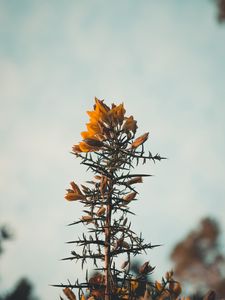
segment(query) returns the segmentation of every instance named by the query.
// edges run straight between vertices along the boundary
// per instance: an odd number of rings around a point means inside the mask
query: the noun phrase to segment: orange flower
[[[72,151],[75,153],[79,153],[83,151],[81,150],[79,145],[75,145],[72,147]]]
[[[86,131],[81,132],[81,134],[83,141],[78,144],[73,146],[73,152],[76,153],[84,152],[99,151],[103,145],[101,142],[112,138],[111,134],[114,130],[118,130],[118,134],[122,127],[123,132],[130,136],[130,130],[135,134],[137,127],[136,122],[132,116],[125,118],[125,109],[123,103],[118,105],[112,104],[111,108],[106,105],[103,100],[95,99],[94,111],[87,111],[88,116],[90,117],[89,121],[86,125],[87,129]],[[133,148],[137,147],[134,142]],[[116,126],[121,125],[118,127]]]
[[[169,287],[170,291],[171,291],[177,296],[179,296],[181,294],[182,290],[180,283],[176,281],[171,281],[169,285]]]
[[[161,283],[157,281],[155,281],[155,287],[157,291],[162,292],[160,291],[164,288],[163,287]]]
[[[142,135],[136,139],[134,141],[131,145],[131,148],[136,148],[143,144],[148,138],[149,133],[146,133]]]
[[[110,109],[104,102],[104,100],[100,100],[96,98],[95,99],[95,103],[96,103],[94,107],[95,111],[101,114],[102,114],[103,117],[107,115],[107,114]]]
[[[102,133],[102,129],[100,124],[98,123],[100,122],[93,122],[86,124],[87,129],[90,136],[88,137],[93,136],[96,134],[100,134]]]
[[[138,288],[138,284],[139,285],[137,280],[131,280],[130,283],[131,287],[131,291],[133,292]]]
[[[92,133],[88,131],[83,131],[85,132],[81,132],[81,135],[83,139],[92,138],[93,138],[93,134]]]
[[[94,138],[87,138],[83,140],[85,141],[84,142],[90,146],[93,147],[102,147],[104,144],[100,141]]]
[[[137,128],[137,122],[138,121],[134,120],[133,116],[129,116],[131,117],[126,118],[126,120],[124,124],[122,129],[126,131],[132,131],[135,135]]]
[[[103,121],[107,121],[108,117],[108,112],[110,109],[105,103],[104,105],[104,100],[100,100],[96,98],[95,99],[94,111],[87,111],[88,116],[89,115],[91,124],[92,123],[95,122]]]
[[[81,148],[81,152],[90,152],[97,151],[101,148],[97,147],[91,146],[85,142],[80,142],[79,145],[80,150]]]
[[[84,200],[86,199],[85,195],[83,195],[81,191],[77,185],[73,182],[70,183],[70,184],[72,188],[72,190],[69,189],[67,193],[64,198],[69,201]]]
[[[123,103],[117,106],[113,104],[112,107],[112,108],[109,112],[109,116],[111,117],[112,121],[113,121],[117,124],[122,124],[124,120],[124,116],[125,112],[126,112],[124,108]]]
[[[74,192],[78,194],[82,195],[82,193],[80,189],[77,184],[74,183],[76,182],[70,182],[70,184]]]

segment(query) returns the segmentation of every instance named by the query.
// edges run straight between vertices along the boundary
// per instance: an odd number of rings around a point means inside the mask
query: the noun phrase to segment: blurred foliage
[[[4,296],[0,296],[0,300],[36,300],[39,298],[34,297],[33,294],[33,286],[29,280],[25,278],[21,278],[23,279],[20,279],[14,288]]]
[[[225,257],[221,250],[219,240],[220,234],[220,230],[218,222],[211,218],[207,217],[202,220],[197,228],[193,230],[181,241],[175,246],[171,254],[171,257],[175,264],[174,272],[177,278],[185,285],[190,284],[197,295],[202,295],[209,289],[215,290],[218,296],[221,297],[225,295]]]
[[[1,300],[38,300],[38,298],[34,297],[33,294],[33,286],[30,281],[26,278],[21,278],[16,284],[10,291],[3,293],[1,290],[0,299]],[[4,225],[0,225],[0,255],[4,254],[3,253],[3,245],[6,241],[11,240],[12,240],[14,236],[9,226]]]
[[[214,0],[217,6],[217,10],[218,10],[217,16],[218,20],[220,23],[225,22],[225,0]]]
[[[13,235],[10,228],[6,225],[1,225],[0,228],[0,256],[3,252],[3,244],[7,241],[12,239],[13,237]]]

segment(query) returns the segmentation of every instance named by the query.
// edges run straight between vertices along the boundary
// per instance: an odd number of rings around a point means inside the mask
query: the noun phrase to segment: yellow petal
[[[100,100],[96,98],[95,99],[95,103],[96,103],[95,107],[95,111],[99,111],[103,113],[103,114],[107,114],[107,113],[110,109],[104,102],[104,100]]]
[[[83,131],[85,132],[81,132],[81,135],[83,139],[90,138],[93,136],[89,131]]]
[[[102,132],[102,128],[100,124],[98,123],[100,122],[89,122],[91,123],[87,123],[86,125],[88,132],[90,136],[94,136],[96,134],[101,134]]]
[[[80,142],[79,146],[82,152],[87,152],[96,151],[100,149],[95,147],[90,146],[86,143],[84,142]]]
[[[100,111],[87,111],[88,116],[90,117],[90,121],[93,122],[97,122],[101,119],[102,113],[101,115]]]

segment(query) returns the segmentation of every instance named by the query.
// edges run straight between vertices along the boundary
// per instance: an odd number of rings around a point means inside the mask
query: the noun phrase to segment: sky
[[[57,299],[61,291],[48,285],[73,280],[81,276],[80,265],[69,262],[60,262],[61,258],[68,256],[71,250],[65,242],[77,236],[83,230],[65,226],[80,217],[82,206],[64,201],[64,193],[71,179],[80,184],[92,177],[69,152],[73,144],[80,141],[80,133],[89,119],[85,112],[92,109],[94,98],[105,99],[106,103],[124,103],[128,115],[133,115],[138,122],[138,133],[150,132],[147,146],[151,151],[167,157],[166,161],[143,166],[143,171],[155,175],[140,185],[140,200],[131,206],[137,215],[133,220],[133,227],[137,232],[141,231],[147,241],[164,245],[159,248],[150,251],[144,261],[149,259],[152,265],[156,265],[155,276],[159,278],[173,266],[168,257],[173,245],[177,242],[205,216],[211,216],[217,219],[224,229],[225,160],[225,123],[224,119],[225,103],[225,58],[225,26],[218,24],[213,1],[202,0],[138,1],[128,0],[102,1],[98,0],[88,1],[0,0],[0,166],[1,224],[9,224],[16,238],[5,245],[5,252],[1,259],[1,290],[10,290],[14,283],[23,276],[29,277],[35,286],[35,292],[42,300]]]

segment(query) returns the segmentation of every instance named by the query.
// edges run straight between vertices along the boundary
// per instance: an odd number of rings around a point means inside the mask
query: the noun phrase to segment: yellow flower
[[[70,184],[72,188],[72,190],[69,189],[67,193],[64,198],[69,201],[84,200],[86,199],[85,195],[83,195],[78,186],[73,182],[70,183]]]
[[[89,137],[93,136],[97,134],[101,134],[102,133],[102,129],[100,124],[98,123],[100,122],[93,122],[86,124],[86,126],[88,131]]]
[[[87,143],[83,141],[84,142],[80,142],[79,144],[79,148],[80,148],[82,152],[89,152],[98,151],[99,149],[99,147],[96,147],[88,145]]]
[[[102,117],[105,118],[103,117],[108,115],[107,114],[110,109],[104,102],[104,100],[100,100],[96,98],[95,99],[95,103],[96,103],[94,107],[95,111],[100,114],[101,114],[101,119]]]
[[[116,130],[118,130],[118,133],[126,133],[129,140],[131,134],[130,131],[135,133],[137,128],[136,122],[132,116],[126,118],[125,115],[126,110],[123,103],[118,105],[112,104],[111,108],[106,105],[103,100],[95,99],[94,111],[86,111],[89,117],[89,121],[86,125],[87,130],[80,133],[83,139],[84,140],[77,145],[74,145],[72,149],[74,153],[87,152],[95,151],[99,151],[103,145],[101,142],[112,138],[112,133]],[[138,143],[134,141],[132,148],[138,147],[134,143]]]
[[[148,138],[149,133],[146,133],[142,135],[136,139],[134,141],[131,145],[131,148],[136,148],[143,144]]]
[[[104,144],[100,141],[95,138],[88,138],[84,139],[84,142],[90,146],[93,147],[97,147],[101,148]]]
[[[75,153],[79,153],[83,151],[81,150],[79,145],[75,145],[72,147],[72,151]]]
[[[112,107],[113,108],[109,111],[109,115],[114,123],[116,124],[114,125],[121,124],[122,124],[124,120],[124,116],[126,111],[125,110],[123,104],[123,103],[117,106],[113,104]]]
[[[83,139],[92,138],[93,138],[93,134],[92,133],[88,131],[83,131],[85,132],[81,132],[81,135]]]
[[[80,189],[77,184],[74,183],[76,182],[70,182],[70,184],[75,194],[76,193],[82,195],[83,195]]]

